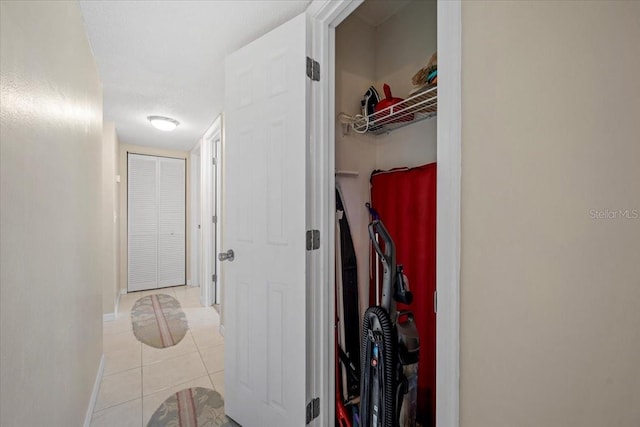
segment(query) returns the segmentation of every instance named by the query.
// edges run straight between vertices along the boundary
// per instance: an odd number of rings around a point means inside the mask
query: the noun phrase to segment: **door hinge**
[[[217,164],[217,160],[214,156],[212,159],[212,164],[215,165]]]
[[[319,398],[315,398],[307,404],[306,411],[306,424],[308,424],[314,419],[318,417],[320,412],[320,400]]]
[[[213,224],[217,224],[217,216],[213,215],[215,216],[212,216],[212,220]]]
[[[434,291],[434,313],[437,313],[437,291],[438,290]]]
[[[306,249],[309,250],[314,250],[319,249],[320,245],[320,234],[319,230],[307,230],[306,235]]]
[[[212,277],[212,282],[215,283],[216,283],[217,279],[217,275],[215,274],[213,274]]]
[[[307,57],[306,68],[306,72],[308,77],[313,81],[320,81],[320,66],[318,62],[309,57]]]

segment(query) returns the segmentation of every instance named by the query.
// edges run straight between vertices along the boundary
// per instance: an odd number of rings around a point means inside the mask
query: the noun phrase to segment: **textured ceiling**
[[[105,120],[115,122],[119,139],[123,143],[184,150],[190,150],[222,110],[224,94],[224,57],[305,10],[311,0],[297,0],[175,1],[92,1],[80,0],[80,4],[89,38],[103,84]],[[182,124],[173,132],[163,132],[152,128],[146,118],[150,115],[165,115],[177,120]]]

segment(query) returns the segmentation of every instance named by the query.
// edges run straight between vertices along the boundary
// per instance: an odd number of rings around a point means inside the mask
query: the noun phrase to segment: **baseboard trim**
[[[121,295],[126,294],[126,291],[120,290],[121,291],[116,294],[116,297],[114,303],[114,311],[113,313],[109,313],[103,314],[103,322],[112,321],[116,320],[118,316],[119,308],[119,303]]]
[[[86,413],[84,422],[83,427],[90,427],[91,421],[98,395],[104,370],[104,354],[102,354],[99,365],[98,370],[94,384],[88,408]]]
[[[119,311],[119,303],[122,293],[120,292],[121,293],[117,293],[114,306],[114,319],[117,319]]]
[[[122,295],[126,295],[128,293],[127,290],[128,289],[120,289],[120,294]]]
[[[191,285],[191,281],[189,278],[186,282],[186,285],[191,286],[192,284]]]

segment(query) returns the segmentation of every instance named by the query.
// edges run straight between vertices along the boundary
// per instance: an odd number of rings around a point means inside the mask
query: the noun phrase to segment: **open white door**
[[[229,56],[226,61],[224,185],[224,233],[221,253],[233,250],[233,258],[222,263],[225,291],[223,297],[225,332],[225,412],[244,427],[274,426],[283,427],[298,427],[306,425],[306,241],[305,237],[306,173],[308,139],[307,122],[307,98],[311,84],[306,75],[306,63],[309,27],[306,14],[302,14]]]

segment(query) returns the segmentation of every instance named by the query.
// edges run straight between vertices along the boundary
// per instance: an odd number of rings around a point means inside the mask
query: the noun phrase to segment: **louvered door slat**
[[[129,155],[128,170],[128,290],[133,291],[156,288],[158,280],[158,211],[157,188],[157,161],[154,157],[133,155]]]
[[[186,199],[185,182],[185,160],[151,156],[129,154],[128,171],[128,290],[133,291],[180,285],[185,284],[185,203]]]
[[[159,161],[159,208],[158,212],[159,224],[159,264],[158,283],[160,287],[180,285],[185,284],[185,160],[162,158]]]

